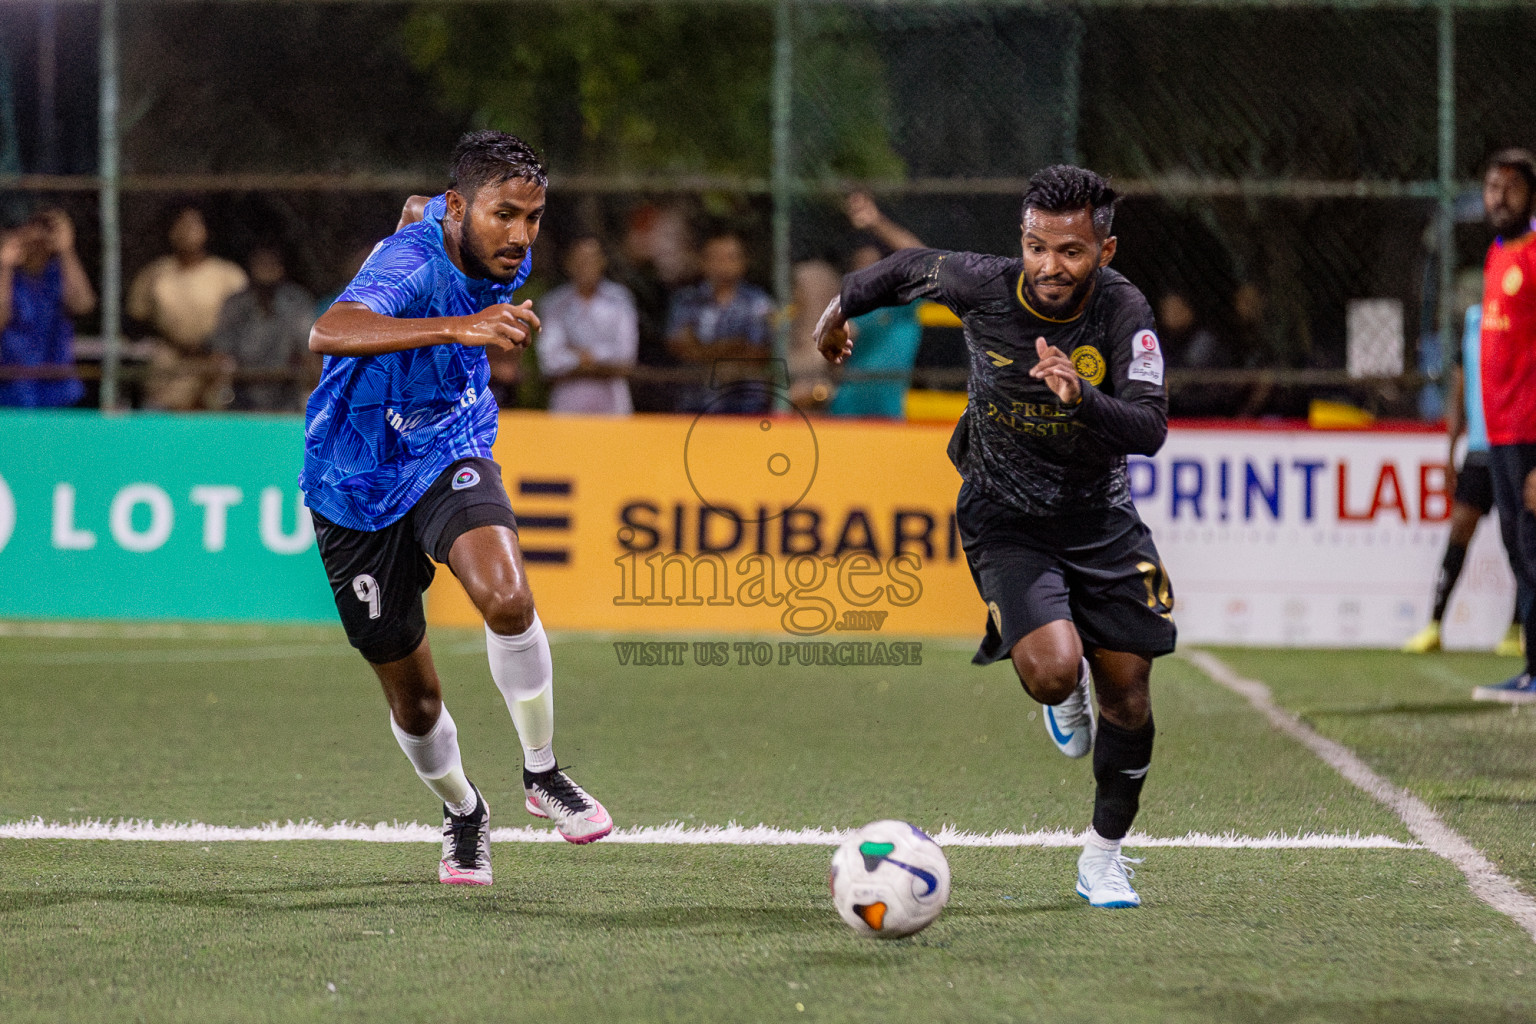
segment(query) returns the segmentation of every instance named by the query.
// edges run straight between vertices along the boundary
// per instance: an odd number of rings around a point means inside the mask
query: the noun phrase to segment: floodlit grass
[[[1411,655],[1381,652],[1294,652],[1277,658],[1274,652],[1221,652],[1235,669],[1268,682],[1279,699],[1323,734],[1349,746],[1380,773],[1415,792],[1529,892],[1536,893],[1536,706],[1513,706],[1471,701],[1473,687],[1501,681],[1519,671],[1519,661],[1480,654]]]
[[[1136,882],[1147,905],[1135,912],[1092,911],[1072,893],[1075,850],[950,849],[955,894],[943,918],[917,938],[884,944],[858,938],[837,920],[824,891],[829,849],[499,844],[494,888],[472,892],[436,885],[433,846],[349,843],[145,843],[0,839],[0,1020],[426,1020],[1527,1021],[1536,1016],[1536,960],[1529,936],[1472,897],[1455,868],[1424,851],[1146,849]],[[557,751],[621,824],[848,826],[887,816],[981,831],[1084,827],[1092,804],[1089,764],[1061,759],[1006,667],[972,668],[965,646],[930,641],[920,668],[621,668],[609,641],[557,639]],[[372,675],[334,630],[234,630],[173,638],[1,639],[0,821],[135,817],[244,826],[275,819],[432,821],[438,810],[393,743]],[[1240,650],[1221,654],[1396,782],[1411,787],[1532,889],[1530,755],[1534,714],[1463,706],[1469,685],[1508,674],[1496,659]],[[1165,658],[1154,677],[1158,746],[1138,828],[1150,834],[1362,832],[1409,840],[1403,825],[1191,666]],[[474,634],[443,632],[433,637],[470,772],[486,793],[497,825],[523,825],[515,736]]]

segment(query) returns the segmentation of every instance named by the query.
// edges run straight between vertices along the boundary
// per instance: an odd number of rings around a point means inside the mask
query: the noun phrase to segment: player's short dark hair
[[[449,187],[469,200],[485,185],[498,185],[508,180],[520,179],[546,189],[548,185],[547,171],[537,153],[526,143],[515,135],[495,130],[485,129],[466,133],[459,140],[452,153]]]
[[[1101,240],[1109,236],[1118,197],[1105,178],[1090,170],[1065,164],[1049,166],[1039,171],[1031,178],[1023,200],[1021,218],[1031,208],[1051,213],[1064,213],[1088,209],[1097,235]]]
[[[1520,174],[1525,181],[1530,192],[1536,197],[1536,158],[1527,148],[1511,147],[1496,152],[1488,160],[1487,169],[1504,168],[1513,170]]]

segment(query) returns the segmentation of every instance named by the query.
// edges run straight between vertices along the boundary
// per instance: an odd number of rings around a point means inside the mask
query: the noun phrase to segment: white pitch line
[[[1190,650],[1183,655],[1216,682],[1246,698],[1276,728],[1299,741],[1358,788],[1395,812],[1423,847],[1449,861],[1464,874],[1473,893],[1486,904],[1510,917],[1536,940],[1536,901],[1496,868],[1484,854],[1446,824],[1424,801],[1378,775],[1347,747],[1325,737],[1276,704],[1268,687],[1255,680],[1243,678],[1217,657],[1203,650]]]
[[[252,827],[128,820],[47,822],[40,818],[0,824],[0,839],[52,839],[208,843],[213,842],[353,841],[383,843],[441,842],[441,827],[413,822],[320,824],[314,821],[270,823]],[[615,829],[605,843],[656,845],[836,846],[850,834],[848,830],[812,828],[794,830],[761,825],[744,827],[733,822],[723,826],[685,826],[678,823]],[[1305,834],[1296,836],[1274,833],[1261,837],[1191,833],[1181,837],[1151,837],[1133,833],[1125,840],[1126,846],[1245,849],[1421,849],[1417,845],[1383,836]],[[941,845],[953,847],[1078,847],[1084,842],[1082,833],[1059,830],[978,833],[946,826],[933,835]],[[531,827],[492,829],[495,842],[544,843],[564,841],[552,829]]]

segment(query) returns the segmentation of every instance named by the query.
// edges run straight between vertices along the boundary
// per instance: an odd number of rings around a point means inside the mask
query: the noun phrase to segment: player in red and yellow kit
[[[1506,149],[1492,156],[1485,174],[1483,195],[1487,222],[1496,235],[1486,258],[1481,342],[1483,399],[1495,502],[1511,566],[1527,594],[1536,583],[1536,516],[1523,500],[1526,490],[1536,487],[1536,232],[1532,228],[1532,216],[1536,209],[1536,156],[1523,149]],[[1518,703],[1536,702],[1536,600],[1532,600],[1523,611],[1526,640],[1525,671],[1498,685],[1476,687],[1473,699]]]

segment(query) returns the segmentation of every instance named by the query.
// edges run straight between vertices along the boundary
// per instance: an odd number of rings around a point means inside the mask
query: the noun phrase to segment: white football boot
[[[545,772],[533,773],[524,770],[525,808],[532,816],[551,819],[561,837],[574,844],[585,844],[601,839],[613,830],[613,820],[604,807],[576,784],[558,767]]]
[[[1081,758],[1091,751],[1096,729],[1096,722],[1090,685],[1090,673],[1087,661],[1083,659],[1078,685],[1072,694],[1058,705],[1043,705],[1043,716],[1048,734],[1059,750],[1069,758]]]
[[[438,879],[444,884],[467,885],[492,885],[492,868],[489,847],[489,807],[471,782],[477,801],[473,812],[462,817],[454,815],[444,806],[443,847]]]
[[[1104,850],[1090,843],[1086,844],[1078,862],[1078,876],[1075,891],[1096,908],[1134,908],[1140,906],[1140,898],[1128,880],[1136,873],[1128,865],[1141,863],[1140,859],[1126,858],[1123,854]]]

